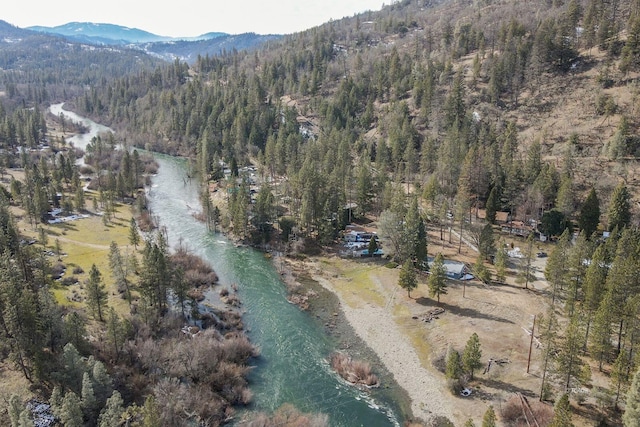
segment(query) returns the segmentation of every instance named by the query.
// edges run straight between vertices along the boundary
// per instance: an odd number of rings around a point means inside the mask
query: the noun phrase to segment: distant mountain
[[[159,42],[143,44],[139,44],[136,46],[149,54],[167,60],[173,60],[177,58],[188,63],[194,63],[198,56],[215,56],[225,52],[229,52],[234,50],[244,50],[253,48],[266,42],[280,39],[283,36],[277,35],[260,35],[253,33],[245,33],[237,35],[223,35],[213,39],[193,41],[182,40],[166,42]]]
[[[34,31],[65,36],[83,42],[91,42],[101,44],[111,44],[124,45],[134,43],[142,43],[172,40],[170,37],[159,36],[143,30],[116,25],[103,23],[77,22],[71,22],[66,24],[54,27],[34,26],[26,28]]]
[[[54,86],[62,82],[82,82],[92,84],[104,78],[118,77],[128,73],[157,67],[164,62],[157,57],[146,54],[138,49],[132,49],[126,46],[103,46],[70,41],[61,35],[46,34],[16,27],[0,19],[0,72],[24,74],[24,70],[30,70],[29,76],[22,76],[21,80],[39,87],[47,87],[46,94],[42,94],[43,99],[50,97],[54,98],[60,95]]]
[[[171,61],[177,58],[187,62],[194,62],[198,56],[214,56],[226,51],[250,49],[267,41],[279,39],[281,35],[260,35],[253,33],[247,33],[235,35],[219,32],[211,32],[195,37],[168,37],[156,35],[136,28],[130,28],[111,24],[79,22],[72,22],[60,26],[52,27],[35,26],[27,28],[28,30],[55,35],[62,36],[72,41],[96,45],[119,46],[142,50],[156,57]]]
[[[157,35],[140,29],[104,23],[78,22],[72,22],[55,27],[37,26],[26,27],[30,30],[44,33],[60,35],[79,41],[93,44],[122,45],[155,42],[175,41],[179,40],[194,41],[212,39],[223,36],[228,35],[227,33],[217,32],[211,32],[195,37],[170,37]]]

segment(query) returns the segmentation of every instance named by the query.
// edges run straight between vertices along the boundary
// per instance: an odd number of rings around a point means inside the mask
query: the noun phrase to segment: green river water
[[[251,248],[237,247],[222,235],[208,232],[204,224],[196,220],[192,215],[200,210],[197,182],[189,182],[186,178],[186,162],[182,159],[156,154],[160,168],[148,192],[150,206],[154,216],[167,231],[170,246],[174,247],[180,242],[193,252],[209,262],[219,276],[221,287],[237,284],[244,311],[243,318],[251,341],[259,347],[262,355],[252,362],[255,367],[250,374],[250,387],[254,395],[253,404],[245,411],[240,411],[236,419],[251,418],[246,412],[259,411],[270,413],[286,403],[292,404],[303,412],[327,414],[331,426],[357,427],[398,426],[403,422],[399,402],[401,393],[388,374],[382,376],[384,385],[390,386],[368,392],[361,391],[341,380],[330,368],[327,359],[338,345],[338,340],[326,334],[322,322],[287,301],[286,288],[272,262],[260,252]],[[53,115],[64,114],[68,120],[82,123],[90,132],[70,137],[68,141],[83,149],[98,132],[110,131],[110,129],[62,108],[63,103],[50,106]],[[214,288],[206,297],[216,300]]]
[[[250,387],[254,394],[254,402],[250,410],[271,412],[285,403],[291,403],[304,412],[319,412],[328,414],[331,426],[398,426],[400,422],[398,406],[393,400],[393,391],[383,390],[366,393],[346,384],[333,373],[327,361],[328,357],[335,348],[336,342],[327,335],[318,321],[287,301],[285,287],[271,261],[260,252],[251,248],[237,247],[222,235],[208,232],[206,226],[192,217],[199,210],[198,187],[196,182],[191,183],[186,180],[186,162],[169,156],[154,155],[160,166],[148,195],[152,213],[167,230],[171,247],[180,242],[212,265],[219,277],[222,286],[236,284],[245,312],[243,317],[251,341],[260,348],[261,356],[254,361],[255,368],[250,377]]]

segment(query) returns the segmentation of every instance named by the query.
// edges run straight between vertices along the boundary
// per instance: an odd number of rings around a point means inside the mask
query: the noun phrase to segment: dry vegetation
[[[370,387],[378,386],[379,382],[378,378],[372,371],[370,364],[365,361],[355,360],[343,353],[337,352],[332,354],[330,360],[331,367],[344,379],[350,383],[356,385],[362,385]]]
[[[447,295],[443,295],[439,304],[429,296],[425,277],[419,278],[419,285],[410,298],[397,287],[399,269],[389,269],[380,261],[352,261],[324,256],[303,261],[287,261],[302,274],[325,280],[342,301],[344,310],[357,311],[367,323],[367,313],[388,313],[383,317],[373,314],[375,328],[380,330],[378,343],[370,340],[366,343],[379,354],[381,348],[393,346],[385,321],[393,321],[406,341],[410,343],[420,361],[420,369],[445,384],[443,359],[450,345],[461,353],[469,336],[475,332],[480,338],[483,366],[472,381],[466,385],[473,391],[471,396],[463,397],[444,392],[440,397],[454,408],[452,421],[458,426],[471,417],[478,424],[489,405],[505,409],[497,415],[504,425],[515,426],[522,422],[519,393],[527,398],[540,425],[553,413],[552,403],[539,403],[543,351],[534,342],[530,370],[527,374],[528,353],[533,316],[546,312],[548,283],[543,279],[544,259],[536,259],[534,267],[536,278],[527,290],[515,282],[515,265],[512,264],[506,283],[502,285],[485,285],[478,281],[464,282],[450,281]],[[462,260],[471,266],[475,261],[476,254],[464,244],[460,255],[455,235],[450,245],[447,234],[444,241],[439,241],[439,230],[431,230],[429,234],[429,253],[443,252],[447,258]],[[591,399],[574,415],[574,423],[578,426],[590,425],[595,400]],[[429,322],[421,321],[423,315],[437,306],[445,311]],[[343,365],[349,356],[341,354],[332,358],[332,365]],[[394,353],[403,369],[409,368],[404,354]],[[500,359],[506,363],[493,363],[489,370],[485,372],[489,359]],[[508,242],[523,246],[524,240],[509,238]],[[551,248],[540,242],[539,249],[547,251]],[[408,386],[395,376],[403,388]],[[598,376],[594,374],[594,382],[599,382]],[[394,366],[386,366],[392,373]],[[411,372],[416,376],[421,376],[420,372]]]

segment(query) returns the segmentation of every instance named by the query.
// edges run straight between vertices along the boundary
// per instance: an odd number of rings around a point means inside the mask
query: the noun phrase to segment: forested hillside
[[[95,87],[97,97],[88,93],[76,101],[77,107],[125,131],[129,141],[158,150],[192,156],[206,177],[219,159],[243,165],[254,159],[267,175],[287,177],[287,192],[296,221],[306,233],[326,228],[326,219],[338,213],[347,202],[358,202],[360,214],[379,213],[389,205],[392,184],[413,183],[432,208],[431,218],[461,202],[483,208],[492,189],[497,193],[495,209],[510,211],[518,220],[539,219],[546,210],[558,209],[566,219],[574,219],[589,190],[594,186],[605,213],[609,196],[620,180],[635,190],[637,138],[636,121],[639,20],[636,1],[575,1],[520,2],[508,1],[401,1],[376,13],[363,14],[290,36],[255,53],[240,52],[219,57],[202,57],[191,70],[181,64]],[[341,224],[334,227],[320,232],[334,235]],[[609,227],[606,214],[601,225]]]
[[[193,66],[177,61],[154,68],[130,66],[126,75],[102,74],[102,63],[91,63],[69,75],[54,62],[38,71],[20,70],[14,54],[3,62],[3,90],[7,108],[0,111],[0,142],[3,148],[34,147],[45,138],[42,114],[35,108],[50,99],[49,84],[55,89],[55,99],[70,99],[74,109],[116,129],[116,139],[138,147],[187,157],[203,182],[225,186],[228,199],[224,210],[213,209],[210,191],[202,191],[206,219],[255,244],[287,244],[291,233],[310,246],[331,244],[350,219],[375,219],[395,262],[423,268],[427,253],[425,227],[442,230],[455,224],[461,235],[478,236],[479,267],[495,256],[496,282],[505,281],[498,264],[506,251],[495,247],[492,235],[497,212],[505,212],[533,234],[557,241],[547,263],[550,307],[539,333],[544,350],[544,371],[540,398],[559,397],[581,387],[593,387],[591,372],[600,379],[597,402],[586,416],[635,424],[638,400],[637,337],[640,332],[637,271],[640,261],[637,230],[640,198],[638,108],[640,100],[640,0],[467,0],[408,0],[282,38],[255,51],[200,57]],[[115,194],[127,174],[112,167],[103,190]],[[488,226],[481,232],[465,220],[483,208]],[[252,197],[252,181],[243,166],[256,165],[261,186]],[[240,392],[228,400],[245,404],[249,397]],[[19,158],[6,151],[7,165],[19,164]],[[529,264],[522,269],[525,289],[531,272]]]

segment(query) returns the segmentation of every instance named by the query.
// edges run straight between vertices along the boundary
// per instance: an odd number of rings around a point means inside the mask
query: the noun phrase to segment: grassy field
[[[65,286],[55,281],[52,290],[59,305],[79,308],[85,305],[73,296],[82,294],[82,288],[94,263],[101,273],[109,295],[109,305],[115,308],[120,315],[128,314],[129,310],[128,304],[118,293],[112,278],[108,260],[109,249],[111,242],[115,241],[118,245],[123,256],[128,253],[132,254],[136,252],[134,247],[129,244],[129,226],[132,215],[130,205],[118,205],[116,215],[109,224],[105,226],[102,215],[89,214],[90,217],[59,224],[39,224],[36,229],[22,220],[18,222],[23,235],[39,240],[38,228],[42,227],[47,235],[47,249],[54,254],[49,256],[49,261],[53,265],[59,262],[66,266],[65,277],[73,275],[78,279],[78,283],[70,286]],[[60,262],[56,254],[56,239],[61,250]],[[83,273],[73,274],[76,268],[82,269]],[[87,192],[87,199],[92,198],[92,192]]]

